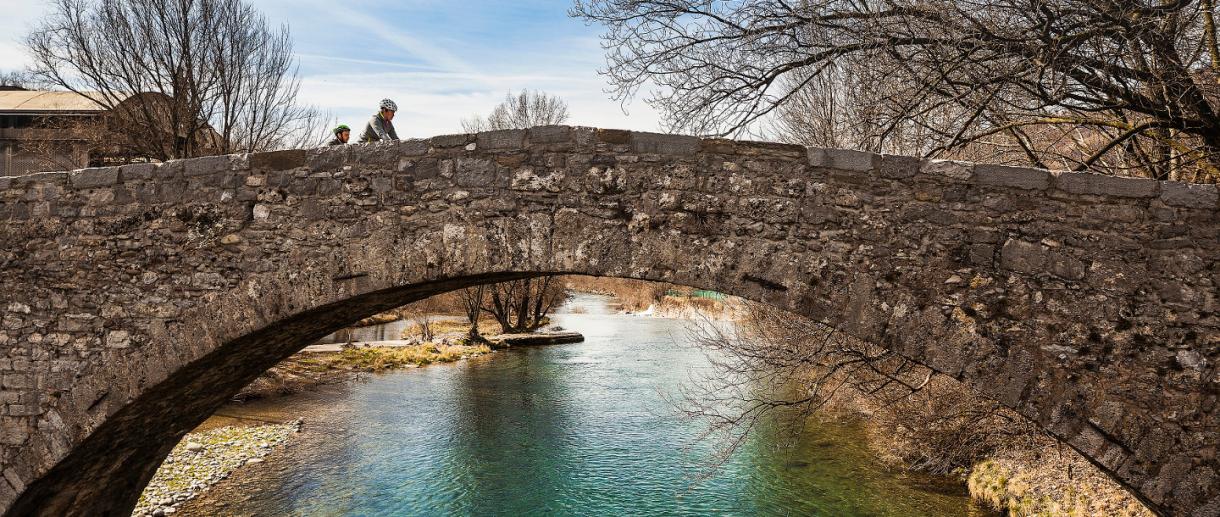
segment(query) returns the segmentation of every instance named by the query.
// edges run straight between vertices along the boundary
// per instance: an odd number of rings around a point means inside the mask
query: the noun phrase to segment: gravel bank
[[[290,423],[253,426],[230,426],[189,434],[176,446],[160,467],[143,493],[132,515],[138,517],[171,515],[176,513],[178,506],[200,494],[216,483],[226,478],[236,469],[244,465],[261,463],[266,456],[300,429],[302,422],[298,420]]]

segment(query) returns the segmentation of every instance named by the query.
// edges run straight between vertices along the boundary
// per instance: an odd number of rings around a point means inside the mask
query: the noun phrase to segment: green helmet
[[[339,124],[333,131],[336,136],[340,133],[346,131],[350,131],[350,127],[344,124]]]

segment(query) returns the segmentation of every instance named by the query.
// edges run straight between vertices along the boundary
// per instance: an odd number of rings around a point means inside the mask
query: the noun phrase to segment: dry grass
[[[1103,515],[1114,517],[1151,517],[1152,513],[1119,486],[1078,455],[1047,438],[1043,438],[1043,447],[1008,451],[975,465],[967,481],[972,497],[1013,517],[1086,517]]]
[[[434,363],[452,362],[465,357],[473,357],[491,352],[487,345],[439,345],[430,343],[406,347],[374,347],[346,348],[338,353],[298,353],[265,372],[240,391],[233,399],[239,401],[298,393],[311,387],[347,379],[350,371],[379,371],[397,368],[422,366]]]
[[[434,363],[451,362],[488,353],[492,350],[486,345],[441,345],[426,343],[418,345],[403,347],[358,347],[346,348],[337,354],[328,354],[322,360],[333,368],[352,369],[375,371],[407,367],[423,366]]]
[[[468,332],[469,326],[466,321],[446,320],[440,320],[429,323],[434,336],[446,334],[460,334],[464,335]],[[493,320],[487,318],[483,318],[478,322],[480,335],[492,335],[500,333],[500,326]],[[419,324],[415,324],[403,330],[401,337],[403,339],[407,339],[411,337],[417,337],[422,335],[421,329]]]

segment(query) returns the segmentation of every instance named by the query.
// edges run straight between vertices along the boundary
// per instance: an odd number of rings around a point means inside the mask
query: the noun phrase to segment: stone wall
[[[768,144],[570,127],[542,127],[391,143],[215,157],[0,179],[0,505],[11,515],[96,515],[128,512],[157,465],[177,440],[260,372],[322,335],[387,308],[466,285],[547,273],[576,273],[637,278],[698,286],[773,304],[898,351],[1016,409],[1086,456],[1161,514],[1220,515],[1217,449],[1217,363],[1220,359],[1220,203],[1215,185],[1193,185]]]

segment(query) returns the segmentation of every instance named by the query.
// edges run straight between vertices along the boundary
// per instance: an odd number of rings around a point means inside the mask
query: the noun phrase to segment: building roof
[[[95,112],[104,111],[104,107],[98,103],[78,93],[67,91],[0,91],[0,113],[6,112],[29,113],[86,112]]]

